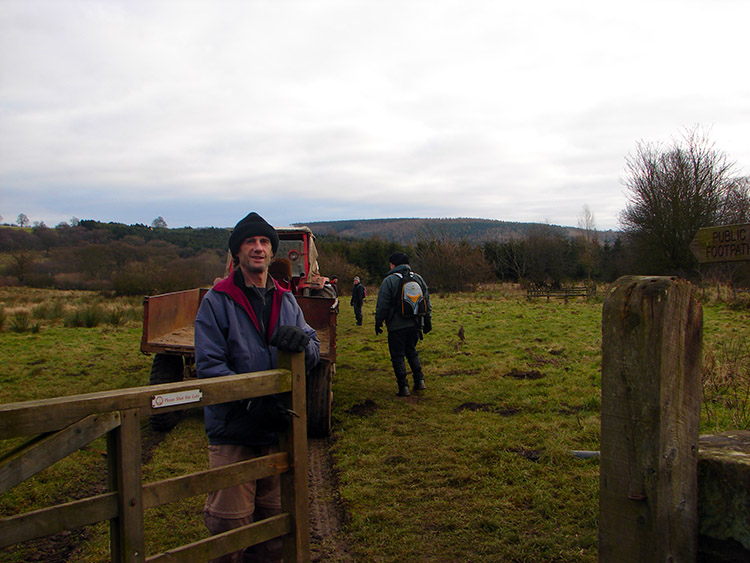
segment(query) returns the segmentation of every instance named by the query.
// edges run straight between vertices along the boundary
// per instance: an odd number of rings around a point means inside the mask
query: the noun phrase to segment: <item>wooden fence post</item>
[[[108,450],[109,484],[110,490],[118,490],[119,517],[110,522],[110,554],[112,562],[127,563],[145,561],[145,549],[143,521],[141,454],[140,418],[138,409],[121,410],[121,426],[111,431],[108,437]]]
[[[675,562],[686,563],[695,561],[697,550],[697,466],[701,389],[702,339],[702,310],[689,283],[674,278],[625,276],[610,286],[603,308],[599,555],[599,562]]]
[[[304,354],[279,354],[279,368],[291,370],[292,384],[292,392],[287,399],[287,406],[300,416],[293,419],[291,431],[280,435],[280,451],[287,452],[294,466],[281,475],[281,511],[292,515],[292,532],[284,537],[282,552],[284,562],[310,562],[310,543],[307,450],[307,433],[306,388]]]

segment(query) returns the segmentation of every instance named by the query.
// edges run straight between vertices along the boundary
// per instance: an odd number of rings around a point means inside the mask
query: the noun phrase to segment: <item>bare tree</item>
[[[526,242],[522,240],[508,240],[501,242],[488,242],[483,245],[484,258],[494,269],[496,274],[500,279],[505,280],[509,279],[524,285],[528,270],[528,254]]]
[[[591,273],[596,263],[597,254],[599,247],[595,217],[587,203],[583,205],[582,211],[578,219],[578,226],[582,231],[581,240],[583,249],[581,257],[581,261],[586,270],[587,278],[590,283],[591,279]]]
[[[570,277],[573,262],[571,255],[571,247],[570,242],[560,229],[543,223],[531,229],[525,240],[526,251],[528,280],[534,284],[560,288]]]
[[[7,266],[10,271],[18,280],[20,284],[24,284],[27,276],[35,260],[36,252],[37,238],[27,231],[23,229],[0,229],[0,247],[7,252],[8,261]]]
[[[737,179],[731,189],[729,194],[725,219],[726,224],[741,224],[750,222],[750,177],[745,176]]]
[[[59,236],[56,230],[48,228],[43,221],[41,222],[36,222],[32,230],[32,234],[37,237],[39,246],[44,250],[46,255],[49,257],[50,249],[57,244],[59,240]]]
[[[28,216],[24,213],[20,213],[17,217],[16,223],[17,221],[18,226],[22,227],[26,227],[28,226],[30,221],[29,220]]]
[[[467,241],[457,241],[444,237],[437,239],[423,239],[417,245],[412,266],[425,278],[431,289],[443,291],[462,291],[475,289],[477,284],[487,282],[493,279],[493,273],[491,267],[484,259],[481,248],[470,245]]]
[[[153,228],[167,228],[168,226],[166,222],[162,216],[159,216],[153,220],[151,224],[152,229]]]
[[[32,252],[24,249],[16,249],[10,253],[10,264],[11,270],[18,280],[20,284],[24,284],[27,276],[32,264],[34,263],[34,256]]]
[[[637,254],[641,265],[651,269],[654,274],[668,273],[685,274],[695,269],[696,261],[688,246],[699,228],[720,223],[728,216],[731,198],[737,179],[732,176],[734,165],[723,152],[717,150],[707,136],[695,129],[685,131],[681,141],[673,140],[673,145],[666,149],[654,144],[638,143],[635,154],[627,157],[626,169],[627,175],[623,183],[630,191],[629,202],[619,218]]]

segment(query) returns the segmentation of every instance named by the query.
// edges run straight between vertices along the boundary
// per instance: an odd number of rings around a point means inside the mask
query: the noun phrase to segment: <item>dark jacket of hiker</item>
[[[404,317],[398,311],[400,304],[400,298],[398,294],[402,279],[397,273],[405,275],[412,270],[408,264],[399,264],[389,271],[382,283],[378,293],[375,316],[375,325],[378,326],[385,322],[388,332],[393,331],[417,325],[421,331],[423,327],[423,319],[419,317]],[[427,308],[427,316],[431,315],[431,305],[427,286],[420,274],[412,273],[422,288],[423,293]]]

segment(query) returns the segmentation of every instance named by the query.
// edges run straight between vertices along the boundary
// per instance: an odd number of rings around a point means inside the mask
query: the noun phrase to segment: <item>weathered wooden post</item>
[[[689,283],[672,278],[627,276],[619,279],[610,288],[603,307],[599,560],[606,563],[695,562],[697,549],[697,466],[701,389],[702,337],[702,310]]]

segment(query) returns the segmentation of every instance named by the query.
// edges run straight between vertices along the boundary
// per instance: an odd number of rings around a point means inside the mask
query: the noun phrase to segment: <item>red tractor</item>
[[[313,232],[307,227],[276,228],[280,239],[279,247],[268,271],[280,284],[293,292],[309,325],[316,329],[320,342],[320,361],[307,375],[307,400],[308,434],[312,437],[326,437],[331,431],[332,383],[335,372],[338,301],[335,291],[326,278],[319,275]],[[194,335],[194,320],[203,297],[208,291],[207,287],[146,297],[144,301],[144,316],[141,351],[154,354],[149,384],[159,384],[179,381],[195,376]],[[178,421],[179,411],[151,415],[152,429],[159,431],[169,431]],[[226,276],[231,270],[231,256],[227,262]]]

